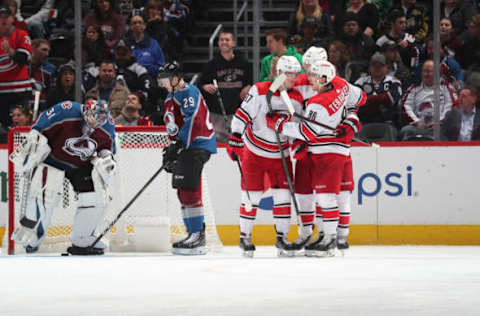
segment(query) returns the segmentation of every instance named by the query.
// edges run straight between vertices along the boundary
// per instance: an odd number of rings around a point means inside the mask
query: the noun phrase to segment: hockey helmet
[[[173,62],[164,64],[164,65],[159,68],[157,77],[158,79],[167,78],[172,78],[175,76],[180,77],[180,66],[177,62]]]
[[[324,78],[327,80],[323,83],[318,83],[321,85],[319,86],[324,86],[328,84],[333,80],[336,75],[336,70],[334,65],[329,62],[325,60],[315,60],[310,66],[307,75],[315,75],[319,77],[320,78]]]
[[[325,48],[312,46],[305,52],[302,58],[302,62],[304,69],[307,68],[306,65],[310,66],[313,62],[317,60],[326,61],[328,58],[327,52],[326,52]]]
[[[90,127],[95,128],[99,127],[106,123],[108,116],[108,103],[104,100],[98,100],[90,99],[84,104],[83,111],[83,116],[85,121]]]
[[[296,57],[292,56],[281,56],[277,62],[276,67],[276,71],[278,76],[282,73],[299,73],[302,71],[301,66],[299,62]]]

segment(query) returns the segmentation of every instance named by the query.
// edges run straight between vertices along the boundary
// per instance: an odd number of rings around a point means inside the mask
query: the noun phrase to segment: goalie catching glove
[[[163,164],[165,167],[165,171],[171,173],[172,173],[176,162],[180,154],[184,147],[183,142],[178,139],[173,141],[172,140],[171,144],[163,149]]]
[[[230,137],[228,141],[227,152],[230,158],[234,161],[239,160],[242,155],[243,151],[244,143],[242,139],[242,137],[240,133],[233,133]]]
[[[291,120],[292,116],[291,115],[283,114],[275,112],[270,113],[266,114],[266,121],[267,127],[279,133],[281,133],[283,129],[283,125],[287,122]]]

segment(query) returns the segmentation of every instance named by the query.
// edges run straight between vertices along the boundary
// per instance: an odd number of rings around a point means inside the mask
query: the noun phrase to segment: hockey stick
[[[289,113],[294,116],[302,120],[315,125],[328,129],[332,131],[335,131],[336,129],[328,125],[323,124],[314,120],[312,120],[301,115],[297,113],[296,113],[290,98],[285,90],[281,90],[280,95],[283,101],[286,103]],[[376,148],[380,147],[380,145],[376,144],[376,143],[361,139],[357,137],[353,137],[354,142],[355,141],[371,147]]]
[[[225,127],[230,134],[230,127],[228,123],[228,119],[222,97],[221,96],[219,89],[218,84],[216,79],[213,79],[213,84],[216,90],[216,93],[219,105],[221,109],[223,117],[224,117]]]
[[[145,190],[156,177],[166,168],[169,163],[164,163],[145,184],[136,194],[126,205],[119,213],[116,217],[108,226],[95,240],[91,245],[87,247],[87,252],[93,248],[108,232],[118,221],[121,217]]]
[[[245,178],[243,174],[243,173],[240,161],[238,158],[236,161],[240,173],[241,179],[245,188],[245,190],[248,200],[245,204],[245,208],[247,212],[251,212],[252,208],[252,204],[249,192],[247,188],[247,186]]]
[[[34,105],[33,109],[32,122],[36,122],[34,121],[36,120],[38,115],[39,105],[40,91],[35,91]]]
[[[299,209],[295,195],[292,181],[289,172],[286,160],[281,143],[280,137],[278,132],[279,131],[275,130],[276,139],[280,153],[283,167],[285,175],[287,179],[288,184],[290,193],[294,206],[297,217],[297,224],[301,226],[301,221],[299,213]],[[269,114],[273,114],[273,109],[271,103],[271,99],[273,95],[280,87],[284,83],[286,79],[286,75],[282,73],[282,74],[275,79],[272,83],[267,93],[266,97],[267,103],[269,110]]]

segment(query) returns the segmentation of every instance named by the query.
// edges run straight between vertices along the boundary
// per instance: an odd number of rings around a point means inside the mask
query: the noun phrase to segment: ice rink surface
[[[253,315],[354,315],[358,316],[387,315],[480,315],[480,247],[420,246],[353,246],[345,257],[323,258],[277,258],[274,247],[259,247],[253,259],[241,258],[238,247],[224,247],[222,253],[196,257],[183,257],[166,254],[112,254],[99,257],[62,257],[58,255],[12,256],[0,256],[0,315],[6,315]]]

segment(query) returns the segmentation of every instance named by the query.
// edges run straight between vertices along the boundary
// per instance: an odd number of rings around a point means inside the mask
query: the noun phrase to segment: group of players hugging
[[[364,92],[336,75],[335,67],[327,61],[327,54],[323,48],[312,47],[303,55],[303,66],[292,56],[281,56],[276,65],[276,77],[273,82],[262,82],[254,84],[235,114],[231,124],[232,134],[228,142],[227,151],[231,159],[238,162],[242,172],[242,203],[240,207],[240,247],[244,256],[253,257],[255,249],[251,239],[253,225],[264,188],[264,176],[268,176],[274,201],[273,216],[279,256],[293,256],[304,249],[307,256],[332,256],[336,249],[347,249],[350,215],[350,196],[354,186],[350,146],[354,135],[361,127],[356,112],[366,99]],[[70,238],[72,244],[66,251],[72,255],[103,255],[106,245],[94,234],[104,220],[111,194],[111,187],[116,172],[114,123],[105,101],[91,99],[82,104],[71,101],[59,103],[41,114],[28,134],[24,143],[10,158],[27,180],[27,184],[24,188],[19,226],[12,235],[13,239],[24,247],[27,253],[36,253],[46,236],[54,208],[60,203],[63,179],[68,178],[79,197]],[[204,165],[216,151],[215,133],[209,117],[208,107],[198,89],[184,81],[177,64],[168,62],[159,70],[159,84],[170,92],[165,101],[164,121],[171,143],[164,149],[163,168],[172,174],[172,186],[176,189],[188,237],[172,245],[173,254],[199,255],[207,253],[201,185],[201,176]],[[290,227],[292,200],[299,219],[299,237],[293,244],[287,239]],[[313,237],[314,224],[319,232],[317,239]],[[287,108],[287,104],[293,105],[294,115]],[[294,173],[290,156],[296,161]]]

